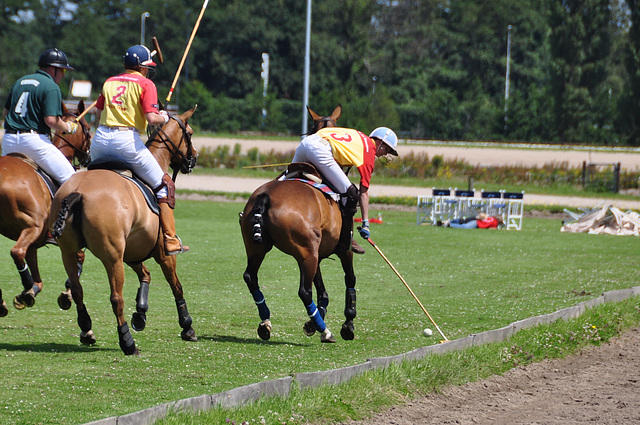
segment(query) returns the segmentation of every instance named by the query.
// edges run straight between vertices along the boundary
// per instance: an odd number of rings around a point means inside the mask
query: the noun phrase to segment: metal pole
[[[140,38],[141,42],[140,43],[141,45],[145,45],[145,20],[150,16],[149,12],[143,12],[141,16],[141,33]]]
[[[504,128],[507,129],[508,115],[508,110],[509,88],[510,62],[511,50],[511,31],[512,27],[510,24],[508,27],[507,54],[506,68],[505,89],[505,114],[504,118],[505,124]]]
[[[302,111],[302,127],[301,134],[303,135],[307,133],[308,119],[306,107],[308,105],[309,93],[309,83],[310,61],[310,45],[311,23],[312,0],[307,0],[307,18],[306,29],[305,50],[304,73],[304,87]]]

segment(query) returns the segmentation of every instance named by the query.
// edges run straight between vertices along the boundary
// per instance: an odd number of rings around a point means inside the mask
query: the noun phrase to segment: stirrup
[[[176,235],[175,237],[170,237],[164,236],[165,240],[164,242],[165,248],[165,254],[168,255],[176,255],[182,253],[187,252],[191,249],[187,246],[183,246],[181,239]],[[167,248],[167,243],[170,239],[177,239],[178,242],[180,246],[179,249],[174,250],[170,251]]]

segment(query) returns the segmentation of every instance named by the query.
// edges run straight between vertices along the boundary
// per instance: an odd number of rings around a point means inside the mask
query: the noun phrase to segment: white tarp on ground
[[[623,212],[617,208],[606,205],[601,208],[590,211],[582,215],[575,221],[569,223],[565,223],[561,228],[561,232],[600,234],[623,235],[640,235],[640,215],[633,211]]]

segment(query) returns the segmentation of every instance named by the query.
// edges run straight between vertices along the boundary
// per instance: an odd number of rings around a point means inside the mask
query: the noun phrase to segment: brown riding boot
[[[173,209],[165,202],[159,202],[160,210],[160,222],[164,239],[165,255],[174,255],[189,251],[189,247],[182,245],[180,238],[176,235]]]
[[[351,251],[355,253],[356,254],[364,254],[366,250],[353,239],[351,241]]]

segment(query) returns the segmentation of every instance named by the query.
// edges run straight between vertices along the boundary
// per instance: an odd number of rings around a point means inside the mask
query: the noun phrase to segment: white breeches
[[[58,148],[53,145],[51,141],[46,135],[33,133],[25,133],[13,134],[5,133],[2,142],[2,155],[6,155],[10,153],[21,153],[28,156],[41,168],[59,184],[66,182],[75,172],[74,168]]]
[[[333,157],[331,146],[327,141],[316,135],[310,135],[303,139],[297,148],[292,162],[307,162],[313,164],[325,179],[327,179],[330,183],[340,194],[344,194],[352,184],[340,166]]]
[[[141,139],[138,131],[130,129],[122,130],[116,127],[112,127],[100,126],[97,130],[91,146],[91,156],[92,160],[103,159],[119,160],[127,163],[135,174],[153,189],[161,185],[164,172],[155,158],[147,148]],[[159,198],[167,197],[167,189],[164,187],[155,194]]]

